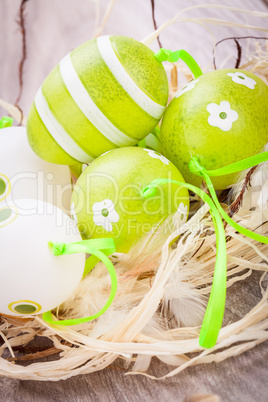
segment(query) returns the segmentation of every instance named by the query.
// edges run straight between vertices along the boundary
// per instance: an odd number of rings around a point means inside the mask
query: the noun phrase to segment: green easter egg
[[[236,69],[225,69],[207,73],[192,81],[184,88],[177,93],[165,112],[161,127],[161,139],[164,155],[171,160],[184,176],[186,182],[199,186],[202,179],[190,172],[188,167],[191,157],[198,156],[200,161],[207,170],[216,169],[251,156],[263,151],[268,139],[268,87],[260,78],[249,72]],[[216,189],[222,189],[234,183],[239,175],[233,174],[224,176],[211,178]]]
[[[28,139],[32,148],[41,158],[54,163],[74,165],[78,162],[83,163],[88,163],[105,152],[114,148],[134,145],[152,131],[161,118],[168,100],[168,83],[165,71],[161,63],[156,60],[153,53],[148,47],[133,39],[122,36],[103,36],[84,43],[65,57],[48,76],[37,93],[29,114],[27,125]]]
[[[175,166],[163,156],[155,151],[138,147],[128,147],[111,150],[98,158],[88,166],[77,181],[72,197],[71,213],[78,225],[80,231],[84,238],[107,238],[112,237],[115,241],[117,252],[127,252],[133,243],[145,234],[154,228],[169,215],[178,211],[175,215],[181,222],[187,220],[189,205],[189,198],[187,190],[175,184],[166,184],[157,188],[154,197],[145,200],[141,194],[141,189],[150,184],[154,179],[163,178],[184,181],[182,176]]]

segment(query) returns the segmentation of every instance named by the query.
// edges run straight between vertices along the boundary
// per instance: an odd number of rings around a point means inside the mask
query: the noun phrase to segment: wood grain
[[[214,401],[207,394],[219,395],[222,401],[253,401],[266,402],[268,398],[267,379],[268,348],[265,343],[244,354],[221,363],[192,367],[175,377],[162,381],[153,381],[141,376],[127,376],[120,363],[103,371],[58,382],[34,382],[0,378],[0,400],[7,401],[121,401],[133,402],[140,401],[182,401],[191,400]],[[30,0],[27,6],[27,58],[24,77],[24,91],[20,105],[27,114],[35,93],[45,77],[64,55],[79,44],[91,38],[94,32],[95,20],[95,2],[88,0]],[[21,55],[21,38],[16,22],[20,0],[0,0],[0,97],[13,103],[18,95],[18,67]],[[140,40],[153,31],[150,0],[117,0],[103,33],[124,34]],[[210,34],[204,27],[188,23],[172,25],[160,36],[163,46],[172,49],[184,48],[192,53],[203,67],[212,64],[212,42]],[[236,284],[229,290],[225,320],[237,319],[259,301],[258,274],[254,274],[242,284]],[[185,0],[155,0],[156,21],[159,25],[190,4]],[[260,11],[268,11],[267,2],[258,0],[237,0],[220,2],[223,4]],[[235,44],[229,43],[221,46],[216,53],[219,66],[229,56],[225,66],[235,66]],[[227,36],[254,34],[263,36],[262,32],[243,31],[237,28],[213,27],[216,41]],[[199,9],[186,14],[193,17],[210,16],[226,19],[234,19],[230,11]],[[167,373],[168,367],[154,358],[150,373],[159,377]],[[245,15],[239,18],[239,22],[266,27],[268,21]],[[100,15],[104,13],[108,0],[101,0],[100,5]],[[200,4],[200,1],[190,1],[191,5]],[[152,47],[157,50],[157,42]],[[0,116],[5,113],[0,108]],[[206,2],[213,4],[215,0]]]

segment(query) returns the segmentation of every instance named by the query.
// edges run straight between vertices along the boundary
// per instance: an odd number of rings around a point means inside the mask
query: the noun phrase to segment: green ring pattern
[[[0,195],[4,194],[6,190],[6,184],[4,180],[0,177]]]

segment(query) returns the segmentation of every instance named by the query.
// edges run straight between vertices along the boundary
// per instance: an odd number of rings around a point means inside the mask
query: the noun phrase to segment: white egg
[[[58,165],[46,162],[41,159],[33,152],[28,143],[26,131],[26,127],[8,127],[0,130],[0,201],[11,201],[25,198],[45,201],[55,205],[66,212],[69,211],[71,192],[71,182],[69,168],[65,166]]]
[[[81,241],[81,237],[73,221],[60,209],[47,202],[26,199],[16,201],[16,205],[9,202],[9,206],[0,205],[0,281],[1,285],[0,300],[0,313],[8,315],[27,315],[44,313],[60,305],[72,294],[82,278],[85,262],[85,254],[81,253],[59,256],[54,256],[48,245],[49,241],[67,243]]]

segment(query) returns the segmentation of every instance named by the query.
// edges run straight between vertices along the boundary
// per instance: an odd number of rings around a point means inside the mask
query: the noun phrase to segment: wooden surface
[[[223,401],[268,401],[267,373],[268,349],[265,343],[246,353],[218,364],[190,368],[178,376],[164,381],[153,381],[140,376],[127,376],[118,366],[93,374],[74,378],[56,383],[24,381],[0,378],[0,400],[7,401],[139,401],[169,401],[202,400],[190,398],[194,394],[218,394]],[[30,0],[27,4],[27,40],[28,50],[24,78],[24,90],[20,105],[23,110],[27,114],[36,91],[48,73],[67,52],[93,36],[95,23],[95,6],[97,1],[85,0]],[[13,104],[18,94],[18,66],[21,55],[21,37],[16,22],[20,0],[0,0],[0,97]],[[103,33],[128,35],[140,40],[153,31],[151,13],[150,0],[117,0]],[[202,67],[210,65],[212,60],[212,40],[209,32],[204,27],[187,22],[171,26],[161,36],[163,46],[172,49],[185,48],[196,58]],[[258,275],[255,274],[243,284],[235,284],[229,291],[230,298],[227,304],[226,320],[233,318],[238,318],[256,304],[260,298],[258,287]],[[155,0],[156,20],[159,25],[182,9],[203,2],[182,0]],[[221,4],[261,11],[268,11],[267,0],[232,0],[219,2]],[[263,32],[215,26],[211,28],[217,40],[230,36],[254,34],[260,36],[264,36]],[[221,46],[216,53],[219,66],[226,60],[226,67],[234,67],[235,47],[230,41]],[[227,20],[235,20],[230,11],[206,9],[199,9],[187,13],[187,17],[215,17]],[[237,22],[267,27],[267,20],[247,15],[236,17]],[[155,358],[150,373],[159,377],[168,372],[169,368]],[[100,0],[100,12],[101,18],[109,1]],[[153,43],[153,49],[157,50],[157,43]],[[0,116],[5,113],[0,108]],[[214,4],[215,0],[206,3]]]
[[[15,380],[7,378],[0,378],[0,401],[25,401],[29,402],[38,401],[70,401],[133,402],[150,401],[173,402],[217,402],[218,400],[232,402],[267,402],[268,387],[267,382],[268,343],[266,342],[243,354],[220,363],[193,367],[186,370],[178,376],[161,381],[155,381],[139,376],[126,376],[119,362],[115,362],[112,367],[99,372],[88,375],[75,377],[65,381],[54,382],[43,382]],[[261,296],[258,287],[259,274],[255,273],[242,284],[237,282],[232,288],[228,289],[227,305],[225,320],[232,319],[237,319],[259,301]],[[165,375],[171,368],[155,359],[149,373],[158,377]],[[195,394],[202,395],[210,394],[217,395],[222,399],[193,399]]]

